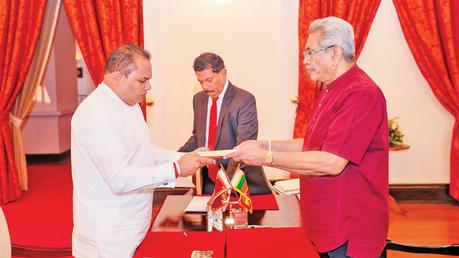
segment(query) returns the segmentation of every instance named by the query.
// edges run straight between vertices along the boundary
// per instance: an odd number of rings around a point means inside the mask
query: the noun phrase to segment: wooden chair
[[[198,195],[202,195],[202,176],[201,169],[198,169],[198,170],[194,176],[193,177],[193,182],[195,185],[195,194]]]

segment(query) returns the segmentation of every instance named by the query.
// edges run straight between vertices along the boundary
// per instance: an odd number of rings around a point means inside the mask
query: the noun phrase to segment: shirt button
[[[328,93],[329,90],[327,88],[325,92]]]
[[[317,106],[321,107],[323,105],[321,103]]]

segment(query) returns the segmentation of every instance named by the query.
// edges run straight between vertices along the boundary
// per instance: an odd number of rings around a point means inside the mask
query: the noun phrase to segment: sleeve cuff
[[[178,178],[181,174],[181,170],[179,165],[178,162],[173,162],[174,172],[175,174],[175,178]]]
[[[162,176],[162,184],[157,187],[161,188],[174,188],[176,179],[174,166],[180,167],[174,163],[176,163],[177,162],[170,162],[157,166],[160,167],[159,170],[164,172],[159,174]],[[180,169],[176,172],[180,173]]]

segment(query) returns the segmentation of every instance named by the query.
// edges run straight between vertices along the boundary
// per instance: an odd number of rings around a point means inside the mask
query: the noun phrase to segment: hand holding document
[[[201,167],[208,165],[216,165],[216,160],[210,157],[204,157],[199,155],[199,150],[195,150],[195,151],[187,153],[184,153],[178,161],[178,164],[180,168],[180,176],[183,177],[195,174],[197,170]]]
[[[233,151],[223,156],[224,159],[231,158],[238,162],[240,161],[248,165],[257,166],[261,166],[267,164],[266,159],[268,151],[263,146],[263,141],[251,140],[247,140],[235,147]]]
[[[236,151],[232,149],[225,149],[227,150],[223,150],[205,151],[199,151],[197,152],[199,156],[204,157],[222,157],[224,156],[232,153]]]

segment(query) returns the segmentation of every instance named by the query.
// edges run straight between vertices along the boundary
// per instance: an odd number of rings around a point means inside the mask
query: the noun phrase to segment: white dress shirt
[[[71,146],[73,189],[73,208],[74,226],[72,238],[73,256],[78,257],[132,257],[136,248],[144,238],[149,227],[151,218],[153,193],[150,189],[160,186],[168,186],[173,187],[175,183],[175,175],[172,161],[178,160],[182,154],[177,152],[160,149],[150,143],[150,135],[139,105],[130,106],[123,102],[106,84],[101,83],[98,88],[79,105],[72,119]]]

